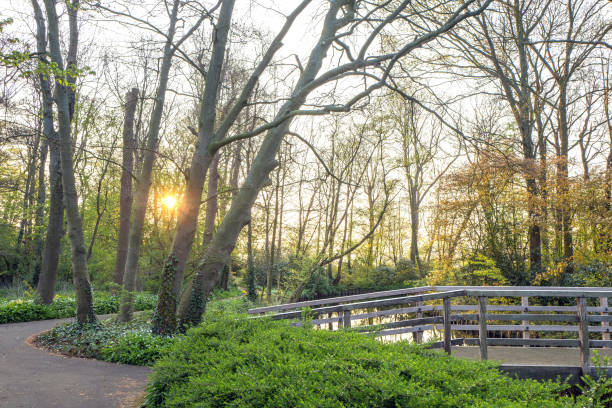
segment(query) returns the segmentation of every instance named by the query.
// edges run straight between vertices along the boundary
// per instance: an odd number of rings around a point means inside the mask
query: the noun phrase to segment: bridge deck
[[[540,347],[518,347],[488,346],[488,359],[504,364],[523,365],[552,366],[580,366],[580,350],[576,348],[548,347],[544,348]],[[456,346],[452,348],[452,356],[459,358],[463,358],[473,360],[480,360],[480,354],[479,347],[469,346]],[[608,356],[612,363],[612,349],[597,349],[600,356]]]

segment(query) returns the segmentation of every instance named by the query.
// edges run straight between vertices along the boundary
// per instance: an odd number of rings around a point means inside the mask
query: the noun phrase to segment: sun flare
[[[162,203],[166,208],[171,209],[175,207],[177,202],[177,200],[176,196],[170,195],[168,195],[162,198]]]

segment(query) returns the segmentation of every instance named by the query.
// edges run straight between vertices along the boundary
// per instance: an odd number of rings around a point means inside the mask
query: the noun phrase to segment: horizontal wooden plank
[[[301,309],[305,307],[328,305],[355,301],[359,300],[372,299],[395,296],[418,293],[428,292],[433,290],[433,287],[429,286],[423,286],[425,287],[405,288],[393,290],[372,292],[363,294],[352,295],[307,301],[290,303],[263,307],[248,309],[248,314],[257,314],[296,309]]]
[[[554,312],[573,313],[577,313],[577,306],[531,306],[507,305],[487,305],[487,311],[528,312]],[[477,311],[477,305],[451,305],[451,310],[456,311]],[[588,307],[586,311],[593,313],[612,312],[612,307]],[[442,310],[442,305],[435,305],[434,310]]]
[[[578,332],[578,326],[568,325],[495,325],[487,325],[487,331],[520,331],[527,330],[531,331],[554,332]],[[451,330],[470,331],[478,331],[478,325],[452,325]]]
[[[492,346],[538,346],[561,347],[580,347],[580,341],[576,339],[533,339],[511,338],[488,338],[487,343]]]
[[[464,290],[523,290],[527,291],[532,290],[555,290],[559,291],[566,290],[583,291],[594,292],[603,291],[612,292],[612,287],[571,287],[549,286],[453,286],[435,285],[432,290],[441,291]]]
[[[422,306],[402,308],[384,310],[372,312],[351,315],[351,320],[365,319],[368,318],[380,317],[396,315],[423,312],[433,311],[435,307],[428,305]]]
[[[605,347],[608,348],[612,348],[612,340],[590,340],[589,343],[590,347],[599,348]]]
[[[434,342],[430,342],[425,344],[425,347],[433,349],[442,348],[444,347],[444,341],[438,341]],[[462,338],[458,338],[456,339],[451,339],[451,346],[463,346],[464,344],[464,339]]]
[[[524,314],[487,314],[486,317],[487,321],[552,321],[575,322],[579,321],[578,315],[558,314],[532,314],[526,313]],[[460,314],[452,316],[454,320],[474,321],[478,321],[478,314]]]
[[[355,330],[359,332],[380,330],[394,328],[407,327],[422,326],[427,324],[438,323],[443,323],[443,317],[439,316],[431,317],[410,319],[394,322],[390,322],[377,325],[359,326],[355,327]]]
[[[487,344],[490,346],[527,346],[550,347],[577,347],[580,345],[580,341],[576,339],[533,339],[511,338],[487,338]],[[464,345],[469,346],[479,346],[479,338],[464,338]]]
[[[402,328],[385,330],[374,332],[376,337],[381,337],[400,334],[409,333],[420,332],[434,329],[432,325],[424,325],[426,326],[410,327]]]
[[[571,298],[582,297],[589,298],[612,297],[612,289],[608,288],[601,288],[589,290],[582,288],[570,290],[557,290],[545,289],[466,289],[465,291],[467,296],[503,297],[517,297],[526,296],[549,297],[567,297]]]
[[[580,318],[576,315],[560,314],[534,314],[524,313],[522,314],[486,314],[486,319],[494,321],[555,321],[574,322],[578,322]]]
[[[612,315],[588,315],[587,317],[589,322],[612,322]]]
[[[453,291],[449,292],[445,292],[429,294],[405,296],[401,297],[353,303],[317,308],[310,311],[311,315],[315,317],[325,313],[330,313],[339,312],[347,310],[355,310],[409,304],[426,301],[441,299],[445,297],[454,297],[463,295],[464,291]],[[275,320],[300,318],[302,314],[302,311],[293,311],[271,315],[271,318]]]
[[[487,325],[487,331],[523,331],[527,330],[533,332],[578,332],[578,327],[573,325]],[[452,325],[451,330],[468,331],[478,331],[478,325]],[[589,326],[589,332],[593,333],[612,332],[611,327],[593,326]]]

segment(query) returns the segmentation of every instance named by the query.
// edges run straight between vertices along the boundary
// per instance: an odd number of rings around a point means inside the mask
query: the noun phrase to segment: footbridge
[[[459,358],[493,360],[501,363],[501,370],[520,377],[543,379],[572,376],[570,381],[577,382],[582,374],[595,374],[592,359],[595,354],[612,359],[612,345],[611,334],[612,309],[608,302],[612,295],[612,287],[542,287],[476,286],[424,286],[292,303],[249,309],[250,314],[269,317],[276,320],[287,319],[298,327],[306,321],[320,329],[332,330],[349,329],[379,337],[384,341],[410,340],[447,353]],[[612,376],[612,367],[606,367],[607,374]]]

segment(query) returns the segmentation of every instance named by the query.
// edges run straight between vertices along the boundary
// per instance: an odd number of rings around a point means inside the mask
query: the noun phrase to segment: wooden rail
[[[429,342],[428,346],[443,348],[449,354],[453,345],[468,345],[479,346],[481,359],[488,359],[488,346],[557,347],[577,347],[580,351],[582,372],[590,372],[590,349],[598,347],[612,347],[610,338],[612,315],[612,309],[608,305],[608,298],[612,297],[612,287],[500,287],[450,286],[425,286],[293,303],[250,309],[248,313],[262,316],[266,315],[275,320],[294,319],[293,325],[302,325],[305,316],[312,325],[332,329],[344,328],[381,337],[412,333],[416,342],[421,342],[424,332],[442,330],[442,341]],[[575,302],[575,306],[537,305],[534,298],[547,297],[561,298]],[[546,338],[544,333],[558,333],[554,338]],[[502,337],[488,337],[493,333],[502,333]],[[452,303],[456,299],[461,300],[463,304]],[[572,338],[559,338],[559,333]],[[379,319],[379,324],[373,324],[373,319]],[[477,333],[477,337],[470,337],[470,333]],[[516,304],[503,304],[513,300]]]

